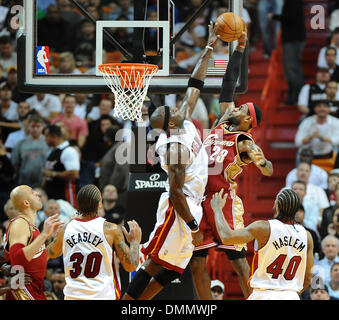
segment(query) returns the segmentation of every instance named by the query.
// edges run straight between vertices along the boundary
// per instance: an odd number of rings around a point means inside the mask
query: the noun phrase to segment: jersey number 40
[[[285,273],[283,275],[286,280],[292,280],[294,277],[296,273],[300,263],[302,259],[300,256],[295,256],[291,258],[285,270],[285,272],[282,267],[286,258],[287,255],[281,254],[266,268],[266,273],[272,274],[272,279],[276,279],[278,278],[280,274]]]

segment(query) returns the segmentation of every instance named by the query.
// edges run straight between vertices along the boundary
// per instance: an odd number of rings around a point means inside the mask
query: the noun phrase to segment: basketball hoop
[[[111,64],[102,64],[97,67],[102,74],[107,85],[113,93],[115,97],[114,116],[118,118],[119,116],[124,120],[135,120],[141,122],[143,121],[142,116],[142,108],[143,102],[146,96],[150,81],[153,76],[158,70],[158,66],[150,64],[126,63],[115,63]]]

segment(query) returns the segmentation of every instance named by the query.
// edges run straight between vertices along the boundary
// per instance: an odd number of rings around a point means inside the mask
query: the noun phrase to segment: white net
[[[155,65],[139,64],[110,64],[100,65],[99,69],[102,73],[105,81],[107,85],[113,93],[115,98],[114,114],[113,115],[118,118],[120,117],[124,120],[128,119],[132,121],[136,120],[137,121],[142,122],[142,108],[152,76],[158,71],[158,67]]]

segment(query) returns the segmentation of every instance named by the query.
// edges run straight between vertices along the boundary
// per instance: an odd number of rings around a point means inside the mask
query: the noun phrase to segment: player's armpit
[[[140,244],[135,241],[130,242],[130,247],[126,244],[123,233],[118,225],[117,227],[114,231],[114,237],[113,242],[114,248],[121,263],[124,269],[128,272],[133,272],[137,267],[139,263],[139,245]]]

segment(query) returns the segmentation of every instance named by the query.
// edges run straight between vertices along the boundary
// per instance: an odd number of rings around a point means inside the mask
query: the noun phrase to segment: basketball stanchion
[[[113,64],[102,64],[98,66],[98,68],[102,74],[107,85],[115,96],[114,116],[118,118],[120,117],[124,120],[138,121],[143,122],[141,109],[151,80],[153,76],[158,70],[158,66],[150,64],[130,63],[115,63]]]

